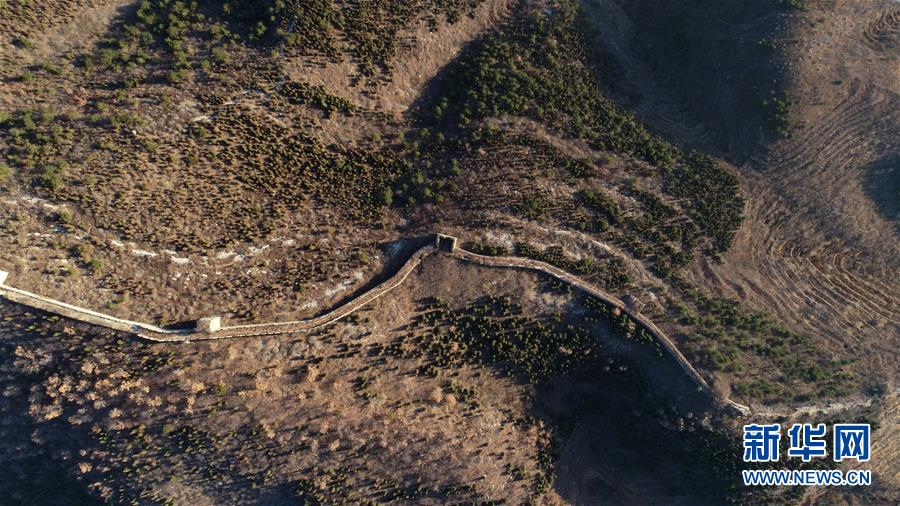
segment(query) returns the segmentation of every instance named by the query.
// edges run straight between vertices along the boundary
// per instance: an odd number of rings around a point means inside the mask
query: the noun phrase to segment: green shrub
[[[504,256],[509,254],[508,249],[502,245],[489,244],[480,240],[475,240],[465,244],[464,249],[472,252],[478,254],[490,256]]]
[[[73,247],[72,252],[75,256],[85,261],[89,260],[89,257],[93,250],[89,244],[84,243],[80,243]]]
[[[93,274],[99,274],[102,270],[102,262],[98,259],[95,258],[88,261],[87,264],[89,271]]]
[[[25,37],[18,37],[16,40],[17,45],[22,48],[27,49],[31,49],[34,47],[34,43],[29,39]]]
[[[48,164],[42,167],[37,179],[38,184],[43,187],[52,191],[60,189],[64,185],[63,174],[65,164],[62,162],[58,162],[54,163]]]
[[[280,93],[287,97],[292,103],[303,104],[314,106],[324,111],[328,117],[335,112],[341,112],[347,115],[351,115],[358,109],[353,103],[346,99],[329,94],[323,86],[311,85],[306,83],[289,81],[284,84],[280,90]]]
[[[40,68],[44,71],[54,75],[61,75],[64,70],[61,66],[54,64],[50,62],[45,61],[40,64]]]
[[[230,55],[228,51],[223,47],[217,46],[219,47],[214,47],[211,51],[211,56],[213,61],[218,65],[225,65],[229,63],[230,59]]]
[[[179,70],[171,70],[166,73],[166,81],[171,84],[178,84],[184,82],[190,75],[189,71],[185,69]]]
[[[787,138],[791,136],[790,127],[790,113],[793,103],[787,96],[778,96],[774,91],[770,91],[770,95],[761,101],[761,107],[763,111],[764,122],[771,131],[780,137]]]

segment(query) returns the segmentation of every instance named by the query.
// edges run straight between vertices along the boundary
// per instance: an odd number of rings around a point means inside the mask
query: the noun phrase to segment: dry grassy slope
[[[876,487],[885,491],[884,496],[889,500],[900,501],[900,421],[900,400],[896,392],[887,397],[881,408],[882,412],[878,413],[881,427],[873,436],[872,457],[869,463],[860,463],[850,462],[849,466],[860,469],[870,468],[882,480]]]
[[[872,180],[874,167],[880,178],[896,176],[898,120],[896,47],[897,15],[890,3],[814,4],[809,12],[796,15],[794,45],[786,46],[794,108],[795,138],[775,144],[742,168],[749,200],[748,219],[723,266],[700,260],[693,273],[707,286],[773,312],[805,334],[824,337],[822,348],[837,357],[861,357],[856,367],[877,383],[896,376],[900,308],[896,217],[884,214],[891,202],[871,201],[882,179]],[[301,240],[350,253],[351,246],[396,236],[393,228],[362,238],[350,230],[318,230],[308,238],[276,230],[270,243],[258,243],[241,252],[246,262],[238,262],[224,250],[196,256],[181,264],[180,256],[154,250],[155,258],[133,252],[154,249],[143,245],[113,247],[116,235],[86,226],[67,236],[41,216],[51,210],[18,196],[4,201],[6,216],[22,215],[19,232],[5,244],[1,265],[19,264],[15,274],[31,276],[28,289],[97,308],[118,298],[114,291],[92,291],[96,285],[138,294],[140,298],[118,306],[126,315],[168,320],[201,316],[220,308],[237,311],[265,298],[272,303],[261,310],[273,314],[315,310],[268,288],[292,276],[291,268],[278,271],[281,261],[308,265],[311,259],[280,240]],[[740,102],[728,80],[718,78],[694,95],[685,95],[679,83],[648,60],[648,52],[633,50],[640,17],[615,3],[590,0],[605,50],[619,61],[619,79],[633,90],[614,89],[623,103],[672,140],[738,156],[748,149],[750,126],[739,122],[736,130],[725,128],[736,113],[728,106]],[[343,81],[342,65],[309,68],[296,64],[292,72],[367,106],[401,114],[430,76],[422,68],[435,71],[472,37],[502,17],[504,0],[483,5],[475,19],[427,33],[416,26],[409,29],[427,45],[402,48],[391,80],[373,87],[376,99]],[[86,234],[98,243],[105,264],[118,267],[106,277],[51,278],[31,265],[58,265],[70,255],[58,246],[69,247]],[[77,46],[59,45],[36,35],[34,53],[16,51],[16,62],[3,70],[18,73],[23,63],[52,59]],[[4,101],[32,106],[34,88],[16,82]],[[323,136],[341,140],[339,118],[324,122]],[[755,23],[738,26],[751,45],[764,31]],[[342,275],[337,284],[363,281],[329,264],[327,276]],[[597,246],[588,239],[565,239],[579,252]],[[561,140],[553,144],[565,152],[584,153],[584,148]],[[223,274],[232,290],[225,294],[211,278]],[[184,122],[200,110],[187,98],[188,110],[179,119]],[[158,305],[173,306],[172,300],[188,301],[162,316]],[[537,237],[558,242],[557,231],[543,231]],[[707,68],[697,64],[692,79],[706,78]],[[372,125],[354,123],[350,138]],[[378,308],[388,316],[403,309],[388,305]],[[483,294],[485,286],[480,278],[469,287]],[[244,101],[240,107],[257,110],[255,98]],[[315,300],[325,305],[338,296],[333,293]],[[311,291],[328,294],[331,287],[316,285]],[[573,478],[565,486],[589,486]],[[113,2],[96,8],[109,13]],[[70,22],[60,33],[79,26]],[[271,247],[257,256],[255,248]],[[657,279],[641,279],[653,286]],[[712,65],[712,75],[723,71]],[[892,435],[886,444],[896,446]]]
[[[792,78],[788,93],[797,102],[791,117],[796,126],[793,138],[775,144],[754,163],[762,172],[749,173],[754,191],[746,227],[725,268],[712,267],[708,279],[721,286],[731,285],[772,308],[779,308],[783,318],[829,339],[824,347],[840,356],[860,357],[859,370],[874,383],[883,383],[887,390],[895,389],[900,366],[900,216],[896,212],[900,174],[900,54],[900,9],[895,2],[817,2],[793,24],[795,43],[786,54]],[[897,448],[896,399],[889,397],[881,417],[882,428],[872,437],[879,462],[873,465],[884,481],[882,488],[900,490],[896,461]]]
[[[322,85],[331,93],[348,99],[359,106],[401,116],[405,114],[432,77],[457,56],[465,45],[504,19],[509,13],[510,6],[514,4],[514,0],[488,0],[478,6],[473,13],[452,24],[443,24],[433,29],[424,20],[407,27],[396,36],[401,42],[397,53],[391,62],[391,75],[378,79],[359,79],[356,63],[348,60],[336,62],[324,58],[314,59],[303,57],[293,58],[284,62],[285,73],[291,78],[315,85]],[[347,135],[346,129],[339,129],[336,134]]]
[[[163,321],[183,320],[222,311],[237,319],[281,319],[288,314],[313,314],[365,283],[390,257],[371,245],[395,239],[402,220],[389,210],[382,219],[384,230],[359,229],[332,208],[312,206],[289,213],[265,241],[189,254],[172,252],[164,245],[177,237],[217,238],[223,226],[260,201],[258,193],[237,191],[234,182],[210,163],[185,171],[182,161],[192,143],[183,133],[197,117],[213,118],[222,111],[236,110],[266,124],[347,146],[361,137],[397,129],[369,116],[322,118],[319,110],[289,106],[278,110],[264,94],[243,92],[257,85],[258,75],[245,68],[235,83],[203,83],[173,87],[150,85],[128,94],[131,111],[144,119],[131,135],[92,131],[78,137],[78,160],[67,171],[73,189],[85,188],[84,180],[100,181],[100,187],[85,191],[98,201],[93,205],[35,201],[28,187],[15,188],[0,201],[0,214],[9,226],[0,261],[24,287],[89,307],[106,308],[121,315]],[[14,79],[31,65],[68,59],[88,49],[123,16],[125,1],[103,2],[47,2],[14,17],[20,24],[3,23],[0,74],[9,78],[0,90],[0,108],[12,110],[40,106],[83,117],[95,111],[94,104],[112,100],[106,77],[84,76],[80,70],[64,65],[65,72],[57,77],[41,72],[34,83]],[[435,72],[481,31],[502,18],[510,1],[484,2],[472,18],[465,16],[454,25],[439,24],[433,32],[419,22],[405,29],[392,73],[373,84],[350,84],[349,77],[358,73],[350,61],[303,68],[299,59],[284,62],[286,70],[306,82],[328,84],[333,93],[347,95],[357,103],[400,115]],[[71,248],[80,242],[93,244],[93,256],[105,265],[101,275],[90,276],[72,259]],[[123,152],[90,151],[92,159],[80,163],[89,141],[107,139],[114,144],[130,144]],[[133,244],[108,227],[118,219],[145,235]],[[133,143],[149,142],[170,158],[149,160],[143,147],[134,148]],[[72,215],[71,227],[59,227],[54,216],[62,211]],[[16,47],[12,41],[27,32],[31,47]],[[316,281],[299,282],[311,268],[318,272]],[[129,109],[118,98],[111,102],[114,111]],[[8,1],[4,13],[17,8]],[[234,59],[247,57],[237,50]]]
[[[5,391],[0,410],[15,410],[14,423],[2,425],[3,443],[33,437],[26,450],[52,457],[69,456],[64,473],[101,497],[122,499],[142,490],[198,504],[289,502],[299,480],[308,480],[313,491],[335,486],[331,496],[349,493],[355,501],[389,488],[392,479],[403,489],[419,480],[426,486],[461,484],[475,487],[464,503],[480,498],[524,501],[532,495],[534,478],[540,470],[536,450],[547,441],[550,423],[512,423],[528,415],[556,414],[575,422],[573,439],[564,444],[558,486],[539,498],[540,503],[553,504],[611,496],[658,502],[707,502],[696,497],[721,497],[723,490],[706,485],[707,474],[686,483],[678,452],[664,450],[648,459],[649,448],[633,444],[631,420],[649,431],[658,424],[689,426],[692,421],[673,418],[672,411],[652,403],[636,404],[628,387],[614,388],[589,376],[552,382],[539,389],[484,367],[466,365],[439,370],[435,379],[415,372],[422,363],[418,358],[377,351],[412,331],[409,326],[425,297],[436,295],[455,308],[482,297],[486,286],[492,295],[509,296],[530,315],[579,314],[569,297],[548,290],[544,279],[530,273],[474,267],[446,257],[431,257],[414,271],[414,278],[391,298],[381,299],[358,320],[342,322],[320,335],[187,343],[177,346],[149,344],[63,320],[34,318],[15,305],[0,304],[1,353],[9,355],[0,384]],[[677,389],[693,390],[674,365],[652,359],[640,366],[665,400]],[[474,390],[480,407],[470,410],[465,399],[446,390],[450,379]],[[596,329],[605,349],[628,355],[630,347]],[[631,473],[618,477],[609,465],[630,461]],[[572,406],[587,407],[588,419],[569,411]],[[3,472],[18,473],[21,454]],[[358,379],[369,376],[368,386],[360,388]],[[516,477],[515,466],[524,471],[524,479]],[[600,406],[582,403],[593,398]],[[389,481],[372,486],[375,478]],[[147,436],[135,439],[133,430]],[[14,451],[0,444],[0,452]]]
[[[895,234],[864,194],[867,165],[891,161],[890,135],[896,132],[896,86],[891,87],[891,37],[895,36],[893,11],[868,4],[863,7],[842,6],[831,23],[820,11],[810,11],[796,25],[801,36],[805,21],[834,36],[814,38],[816,44],[791,46],[798,54],[813,51],[808,59],[795,58],[795,93],[823,97],[822,104],[798,101],[798,115],[808,114],[807,128],[796,131],[797,138],[775,146],[767,158],[760,158],[756,165],[769,168],[762,173],[748,166],[744,172],[750,200],[748,222],[724,267],[700,262],[695,273],[712,287],[769,309],[806,332],[829,337],[836,355],[845,343],[874,343],[872,350],[889,349],[897,333],[896,264],[882,263],[897,257]],[[346,229],[338,218],[321,209],[292,213],[272,234],[273,240],[247,247],[246,263],[233,262],[228,251],[213,251],[189,259],[141,244],[117,249],[115,235],[96,227],[105,215],[78,217],[74,231],[67,235],[41,215],[48,212],[18,197],[4,200],[7,216],[20,218],[3,259],[33,290],[97,308],[119,299],[119,292],[130,292],[136,300],[125,301],[118,309],[133,317],[173,320],[200,316],[218,308],[238,316],[259,318],[294,311],[298,302],[306,312],[333,299],[332,287],[356,287],[367,276],[355,266],[326,265],[322,277],[339,276],[333,284],[316,284],[314,301],[279,284],[296,274],[297,265],[311,263],[308,256],[293,251],[289,241],[337,250],[350,262],[351,248],[390,238],[402,220],[385,219],[388,229],[375,233]],[[697,98],[685,102],[670,77],[647,61],[648,51],[634,51],[640,34],[634,7],[598,1],[586,3],[603,49],[620,62],[621,82],[634,85],[634,109],[661,131],[688,144],[713,145],[719,140],[710,136],[717,123],[690,120]],[[410,27],[404,37],[421,37],[422,44],[402,47],[390,79],[367,91],[330,78],[341,75],[341,63],[294,71],[373,107],[399,112],[430,76],[422,69],[435,71],[470,39],[503,17],[505,1],[482,4],[475,17],[430,33],[419,26]],[[113,190],[139,182],[146,190],[130,192],[136,212],[128,215],[129,225],[146,229],[157,214],[175,207],[167,191],[169,165],[137,168],[146,161],[139,157],[134,168],[109,176]],[[32,265],[52,265],[51,272],[70,256],[65,249],[88,236],[107,266],[119,266],[99,279],[50,277]],[[186,172],[181,191],[203,183],[204,191],[181,192],[188,205],[201,202],[212,210],[208,221],[183,220],[193,234],[214,231],[219,218],[237,213],[220,205],[209,182],[219,176],[207,166]],[[140,141],[180,131],[199,108],[187,88],[174,94],[174,108],[155,95],[138,99],[154,119],[187,104],[190,113],[179,114],[173,121],[152,121],[137,133]],[[273,117],[264,98],[241,98],[235,107],[276,124],[285,117]],[[10,85],[16,96],[3,98],[20,107],[41,99],[27,83]],[[255,314],[239,313],[254,297],[274,301]],[[835,74],[856,76],[833,86],[820,65],[836,65]],[[834,197],[840,190],[841,208],[822,211],[821,196]],[[154,304],[178,298],[191,300],[163,314]],[[889,367],[894,356],[875,353],[872,360],[882,360],[882,370]],[[337,117],[319,133],[328,138],[341,119]],[[835,58],[840,54],[861,54],[868,62]],[[729,101],[711,92],[715,111]],[[737,25],[741,34],[756,36],[753,25]],[[160,194],[159,213],[144,204]],[[42,47],[55,48],[50,43],[15,54],[31,55]],[[227,286],[227,307],[216,306]],[[250,253],[269,245],[270,252],[257,256]],[[109,291],[87,291],[93,282]],[[116,159],[102,160],[108,167],[119,167]],[[387,102],[367,98],[372,91]],[[831,103],[831,116],[821,116]],[[727,85],[716,92],[729,93]]]
[[[900,153],[896,140],[900,134],[900,77],[897,51],[888,43],[872,44],[871,25],[878,26],[898,8],[890,3],[843,2],[829,6],[816,4],[794,23],[794,43],[786,54],[792,78],[789,93],[796,103],[792,116],[794,137],[773,144],[745,169],[750,203],[747,222],[724,267],[705,265],[699,271],[712,284],[748,297],[779,312],[783,318],[829,339],[830,349],[843,355],[863,355],[889,378],[896,378],[900,337],[900,244],[896,217],[884,213],[885,200],[898,197],[872,192],[873,178],[887,178],[875,184],[885,185],[899,176],[896,162]],[[896,31],[884,34],[887,40],[898,37]]]
[[[695,279],[718,291],[771,311],[798,330],[818,338],[822,352],[839,359],[857,359],[854,369],[872,386],[894,390],[900,368],[900,232],[897,210],[900,169],[900,56],[900,9],[895,2],[843,2],[811,2],[808,12],[793,12],[775,39],[782,48],[787,95],[794,103],[791,113],[792,137],[759,149],[742,168],[743,186],[748,199],[747,218],[723,265],[700,259],[693,270]],[[709,81],[699,86],[706,98],[680,96],[680,103],[692,102],[691,113],[720,109],[721,121],[734,121],[738,128],[723,123],[719,136],[711,135],[709,118],[693,129],[672,126],[671,111],[680,109],[677,101],[655,105],[652,84],[636,84],[641,99],[630,105],[650,126],[677,141],[718,150],[728,159],[743,159],[757,141],[755,136],[732,145],[720,141],[739,132],[743,120],[724,98],[735,95],[721,65],[708,65],[698,76]],[[670,80],[663,70],[640,72],[653,66],[635,56],[627,42],[636,40],[631,24],[642,25],[642,19],[622,19],[620,6],[611,2],[587,2],[604,8],[618,24],[599,33],[618,44],[607,42],[604,47],[622,62],[636,62],[626,74],[628,78],[672,85],[677,91],[686,77]],[[889,467],[878,467],[888,489],[897,486],[899,476],[890,468],[897,443],[895,414],[880,417],[885,427],[874,436]],[[693,66],[706,62],[716,54],[696,54]],[[828,497],[859,504],[860,498],[836,496]],[[692,125],[687,113],[676,122]],[[662,15],[655,23],[670,21]]]
[[[626,3],[591,1],[584,5],[598,14],[592,24],[599,49],[619,63],[611,87],[634,86],[619,99],[658,131],[677,142],[710,150],[739,163],[749,204],[745,223],[723,266],[700,258],[694,277],[713,289],[770,310],[802,332],[822,338],[822,350],[839,358],[860,357],[856,370],[871,372],[872,384],[896,378],[900,337],[900,253],[896,209],[897,188],[900,124],[900,71],[897,48],[899,8],[892,2],[812,2],[809,11],[778,11],[757,2],[717,11],[699,11],[694,4]],[[791,114],[792,138],[760,147],[759,121],[740,108],[760,106],[748,84],[758,78],[752,69],[767,70],[769,77],[786,79],[771,84],[779,94],[782,86],[794,104]],[[678,36],[677,24],[687,22],[687,53],[667,60],[660,57],[678,49],[665,38]],[[770,36],[781,52],[766,56],[756,41]],[[738,34],[734,44],[715,44],[723,31]]]
[[[379,273],[394,259],[391,250],[368,249],[369,244],[356,236],[353,228],[331,231],[311,229],[298,232],[285,231],[260,242],[200,253],[187,254],[121,240],[116,234],[89,226],[61,227],[54,217],[60,212],[73,210],[72,206],[58,206],[21,196],[4,196],[0,201],[0,215],[15,233],[4,236],[6,246],[0,253],[0,265],[11,274],[10,283],[71,303],[109,312],[121,317],[142,319],[166,324],[220,313],[233,322],[245,319],[252,321],[291,319],[299,315],[313,315],[331,306]],[[83,261],[72,256],[73,247],[90,244],[91,257],[101,262],[101,271],[91,275]],[[312,272],[320,279],[296,288],[291,282]],[[369,236],[370,241],[389,242],[395,235],[383,231]]]
[[[17,65],[38,63],[48,58],[54,58],[89,48],[99,35],[104,33],[112,19],[126,11],[134,0],[52,0],[37,2],[12,0],[4,2],[0,9],[0,76],[14,76]],[[24,43],[31,46],[28,51],[17,51]]]
[[[111,5],[118,2],[107,0],[48,0],[40,2],[32,2],[17,0],[9,0],[0,5],[0,33],[4,34],[4,43],[16,42],[17,38],[29,38],[70,22],[81,17],[87,11],[94,8]]]

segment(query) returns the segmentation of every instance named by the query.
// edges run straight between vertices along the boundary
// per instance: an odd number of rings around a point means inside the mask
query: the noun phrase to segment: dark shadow
[[[716,413],[710,396],[700,392],[670,356],[656,354],[652,345],[621,337],[610,322],[586,314],[577,294],[558,317],[535,318],[510,299],[510,305],[495,297],[483,296],[460,308],[451,308],[436,298],[422,299],[419,321],[429,328],[438,325],[457,328],[434,342],[425,336],[406,343],[433,359],[422,374],[435,374],[448,364],[462,362],[495,370],[498,376],[507,376],[534,387],[529,416],[550,430],[552,440],[537,456],[545,474],[534,475],[534,486],[543,492],[552,487],[569,504],[726,504],[733,500],[740,471],[738,436],[711,428],[723,422],[703,423],[703,418]],[[422,336],[414,324],[406,327],[412,336]],[[457,356],[452,350],[472,350]],[[550,326],[538,327],[537,319]]]
[[[0,380],[0,391],[7,392],[0,397],[0,411],[3,415],[0,428],[0,504],[30,506],[96,505],[104,504],[87,489],[88,482],[76,478],[75,462],[71,455],[77,456],[78,449],[91,448],[90,424],[75,426],[61,419],[38,422],[29,413],[29,384],[41,384],[40,370],[24,376],[6,372]],[[19,345],[29,349],[40,349],[45,337],[26,329],[27,325],[16,326],[7,324],[0,326],[0,361],[12,370],[14,351]],[[3,301],[0,305],[0,314],[15,316],[17,321],[39,322],[53,316],[46,313]],[[60,455],[70,455],[68,459],[62,459]]]
[[[556,469],[555,490],[569,504],[727,504],[739,473],[737,469],[740,455],[731,436],[714,431],[700,423],[704,413],[713,413],[715,408],[709,395],[700,391],[669,354],[658,355],[651,346],[620,337],[606,320],[585,324],[577,315],[578,311],[570,311],[568,323],[588,327],[601,343],[603,354],[593,365],[570,374],[557,376],[537,385],[533,413],[554,428]]]
[[[438,127],[438,130],[447,135],[459,133],[458,125],[446,120],[435,120],[433,113],[439,99],[448,95],[447,90],[455,86],[466,87],[471,83],[460,82],[459,77],[467,60],[478,54],[483,49],[485,41],[493,35],[494,31],[490,31],[466,43],[459,51],[455,58],[442,68],[425,83],[420,93],[412,102],[406,114],[416,127]],[[448,109],[444,114],[444,118],[454,118],[455,104],[449,104]]]
[[[569,504],[727,504],[732,500],[739,473],[739,454],[736,437],[701,423],[701,418],[716,413],[715,402],[709,393],[700,390],[670,354],[651,344],[628,338],[610,320],[587,308],[583,294],[574,289],[574,296],[564,317],[565,323],[586,329],[597,338],[601,350],[599,358],[583,369],[551,378],[537,385],[533,407],[535,415],[554,428],[557,445],[555,490]]]
[[[181,331],[186,331],[195,330],[196,326],[198,320],[186,320],[169,324],[160,327],[166,330]]]
[[[729,504],[739,472],[738,467],[739,452],[734,437],[705,428],[696,415],[678,411],[666,397],[656,394],[635,369],[619,370],[634,366],[623,360],[607,368],[601,367],[578,374],[558,377],[538,386],[534,407],[535,414],[555,429],[557,445],[555,491],[569,504]]]
[[[900,156],[894,156],[880,160],[866,168],[864,175],[863,185],[867,195],[874,203],[879,213],[886,219],[892,222],[900,233]]]
[[[637,116],[650,129],[675,144],[707,151],[739,164],[755,154],[763,145],[778,136],[769,123],[762,101],[773,95],[783,97],[786,77],[777,43],[792,11],[778,8],[775,3],[752,0],[673,2],[662,0],[609,1],[582,0],[584,14],[582,26],[600,82],[614,101]]]

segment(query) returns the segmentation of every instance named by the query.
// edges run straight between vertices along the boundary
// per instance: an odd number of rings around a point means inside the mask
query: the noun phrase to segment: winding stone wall
[[[14,288],[4,284],[6,273],[0,270],[0,295],[13,302],[95,325],[130,333],[149,340],[161,342],[185,342],[193,340],[204,340],[277,335],[305,332],[326,326],[347,316],[399,286],[425,257],[432,254],[445,254],[466,262],[492,267],[525,269],[544,273],[579,289],[628,315],[636,324],[644,328],[656,338],[700,390],[716,398],[709,384],[683,355],[671,339],[651,321],[636,311],[631,309],[618,298],[592,285],[577,277],[549,264],[528,258],[485,256],[469,252],[458,247],[456,238],[438,234],[434,243],[418,249],[395,274],[377,286],[327,313],[305,320],[270,323],[236,325],[232,326],[200,325],[193,329],[167,329],[154,325],[121,319]],[[729,399],[719,399],[725,404],[743,414],[750,414],[750,408]],[[201,318],[201,322],[211,322],[217,317]]]

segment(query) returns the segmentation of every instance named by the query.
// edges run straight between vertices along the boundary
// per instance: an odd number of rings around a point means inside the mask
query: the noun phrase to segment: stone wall
[[[7,274],[0,270],[0,295],[14,302],[88,323],[135,334],[143,338],[155,341],[174,342],[287,334],[305,332],[326,326],[347,316],[402,284],[413,270],[426,256],[437,253],[446,254],[464,261],[486,266],[524,269],[541,272],[579,289],[626,313],[635,323],[648,331],[674,359],[701,391],[716,397],[708,383],[684,356],[670,338],[650,320],[625,304],[618,298],[552,265],[532,259],[516,257],[498,257],[479,255],[459,248],[455,237],[436,234],[435,242],[415,251],[397,273],[377,286],[327,313],[310,319],[285,322],[223,326],[219,317],[201,318],[193,330],[172,330],[149,324],[121,319],[38,295],[3,284]],[[743,414],[750,414],[750,408],[729,399],[719,399],[725,404]]]

